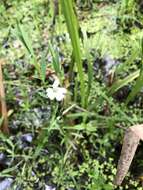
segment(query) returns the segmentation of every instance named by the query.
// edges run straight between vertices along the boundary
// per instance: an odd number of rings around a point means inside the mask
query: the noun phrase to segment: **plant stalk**
[[[5,92],[3,83],[3,79],[2,66],[2,61],[0,61],[0,112],[2,119],[2,124],[1,128],[2,127],[1,129],[4,134],[9,134],[8,121],[7,113],[7,109],[5,99]]]

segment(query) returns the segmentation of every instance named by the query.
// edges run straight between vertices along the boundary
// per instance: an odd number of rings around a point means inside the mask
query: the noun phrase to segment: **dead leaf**
[[[118,162],[117,171],[114,182],[115,185],[121,185],[122,182],[128,171],[135,154],[136,150],[140,140],[143,140],[143,124],[139,125],[135,125],[129,128],[126,132],[124,137],[122,149],[120,157]]]

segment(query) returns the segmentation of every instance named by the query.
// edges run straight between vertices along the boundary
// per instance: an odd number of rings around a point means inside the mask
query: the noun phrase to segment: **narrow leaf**
[[[32,42],[30,38],[25,30],[23,25],[22,25],[17,22],[17,30],[18,36],[21,41],[26,48],[29,53],[34,57],[34,51],[32,46]]]
[[[73,49],[74,58],[75,58],[76,65],[78,72],[80,83],[80,90],[82,105],[83,107],[85,104],[85,89],[84,78],[84,74],[82,66],[82,60],[80,46],[80,41],[78,33],[78,24],[77,20],[73,7],[73,1],[71,0],[61,0],[62,9],[65,19],[68,31],[70,36]]]
[[[129,83],[131,82],[139,76],[140,70],[138,70],[132,73],[128,76],[121,80],[119,80],[113,84],[109,90],[109,93],[112,94],[114,93],[121,88],[125,86]]]
[[[130,93],[127,98],[126,103],[127,104],[132,100],[141,89],[143,86],[143,70],[141,70],[140,73],[140,75],[137,80],[135,85]]]

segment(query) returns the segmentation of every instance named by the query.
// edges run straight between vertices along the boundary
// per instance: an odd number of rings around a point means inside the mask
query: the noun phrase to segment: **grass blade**
[[[30,54],[34,57],[35,55],[34,56],[34,51],[32,45],[31,39],[30,38],[25,31],[24,27],[20,24],[17,22],[17,30],[18,36],[21,41],[29,53]]]
[[[62,9],[65,19],[68,31],[70,36],[73,49],[73,54],[75,59],[76,65],[78,72],[80,83],[80,91],[82,106],[86,105],[85,104],[85,87],[84,78],[84,74],[82,66],[82,60],[80,46],[80,41],[78,31],[78,24],[76,16],[74,12],[73,5],[73,1],[69,0],[63,0],[59,1],[61,2]]]
[[[143,68],[140,72],[140,75],[137,80],[136,83],[131,92],[128,96],[126,102],[127,105],[135,96],[141,89],[143,85]]]
[[[85,53],[86,59],[87,59],[88,71],[87,70],[88,78],[87,88],[86,95],[86,101],[85,99],[86,103],[86,107],[88,103],[88,98],[90,94],[91,89],[93,80],[93,66],[90,61],[90,47],[91,45],[89,40],[88,39],[87,35],[86,30],[82,30],[83,37],[83,41]]]
[[[32,45],[32,42],[30,38],[25,30],[23,25],[22,25],[17,22],[17,34],[19,38],[28,52],[29,54],[30,56],[31,54],[31,59],[32,63],[35,67],[39,74],[40,76],[41,74],[41,70],[40,65],[37,61]]]
[[[140,91],[143,86],[143,62],[142,60],[141,64],[140,74],[136,82],[134,87],[133,88],[131,92],[128,96],[126,102],[127,105],[132,99],[133,101],[133,99],[138,92]],[[141,37],[139,42],[140,46],[140,51],[141,57],[143,61],[143,37]]]
[[[41,65],[41,78],[43,82],[45,82],[46,74],[46,70],[47,66],[45,57],[47,56],[43,53],[42,54],[41,63],[40,67]]]
[[[131,82],[139,76],[140,72],[140,70],[138,70],[132,73],[128,76],[121,80],[119,80],[113,84],[109,90],[109,93],[112,94],[114,93],[121,88],[125,86],[129,83]]]
[[[52,64],[53,68],[56,73],[56,74],[59,78],[62,82],[63,75],[64,76],[60,62],[59,54],[57,50],[54,48],[53,48],[51,43],[48,44],[48,45],[50,53],[51,53],[52,57]]]

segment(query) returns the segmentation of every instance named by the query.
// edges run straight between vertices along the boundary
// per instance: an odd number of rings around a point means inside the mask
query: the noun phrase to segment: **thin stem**
[[[7,111],[5,99],[5,94],[3,82],[2,66],[2,61],[0,61],[0,112],[3,120],[2,125],[2,130],[5,134],[9,134],[8,123]]]

